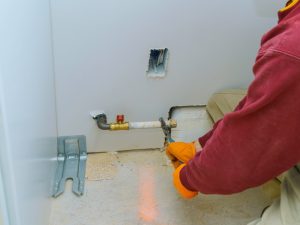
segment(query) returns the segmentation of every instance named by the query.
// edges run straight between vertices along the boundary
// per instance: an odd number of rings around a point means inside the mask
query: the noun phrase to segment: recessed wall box
[[[169,51],[167,48],[163,48],[165,49],[151,49],[150,52],[149,62],[148,66],[147,75],[149,77],[154,77],[152,78],[159,77],[157,78],[165,77],[167,69],[167,63]]]

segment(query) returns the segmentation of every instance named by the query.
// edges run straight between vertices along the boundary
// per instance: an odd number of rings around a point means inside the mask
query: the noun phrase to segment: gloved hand
[[[191,143],[178,142],[174,142],[169,144],[166,149],[166,153],[175,168],[176,168],[183,163],[186,163],[193,158],[198,151],[201,151],[201,146],[198,141],[195,141]]]
[[[181,196],[186,199],[190,199],[193,198],[198,195],[198,192],[192,191],[187,189],[182,183],[180,179],[180,173],[182,169],[186,166],[186,164],[182,164],[174,171],[173,175],[173,179],[174,185],[176,189]]]

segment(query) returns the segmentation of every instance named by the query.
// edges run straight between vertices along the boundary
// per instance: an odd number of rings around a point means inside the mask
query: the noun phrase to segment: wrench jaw
[[[166,123],[162,117],[158,119],[161,123],[161,126],[164,134],[165,136],[164,146],[164,150],[166,150],[166,149],[170,143],[175,142],[172,138],[171,135],[171,124],[169,127]],[[175,157],[166,151],[168,157],[171,161],[174,167],[176,168],[182,164],[183,164],[183,162],[179,160]]]
[[[160,123],[161,121],[161,126],[164,134],[165,136],[165,140],[164,145],[166,148],[169,144],[170,143],[175,141],[171,138],[171,128],[169,125],[168,127],[165,121],[161,116],[159,119]]]

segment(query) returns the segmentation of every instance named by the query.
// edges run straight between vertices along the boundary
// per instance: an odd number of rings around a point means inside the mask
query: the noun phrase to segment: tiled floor
[[[57,199],[53,199],[53,207],[50,225],[241,225],[246,224],[260,215],[262,209],[271,202],[262,192],[260,188],[254,189],[238,194],[230,196],[221,196],[213,195],[209,196],[201,195],[192,200],[184,200],[179,197],[175,191],[172,184],[172,173],[173,169],[169,166],[164,153],[157,150],[142,151],[129,151],[107,156],[112,153],[99,153],[100,160],[98,165],[88,165],[96,168],[89,168],[90,172],[101,173],[105,173],[97,177],[101,180],[95,181],[86,180],[86,186],[85,195],[81,197],[76,197],[71,191],[71,182],[68,182],[65,193]],[[99,165],[101,161],[109,160],[101,165]]]

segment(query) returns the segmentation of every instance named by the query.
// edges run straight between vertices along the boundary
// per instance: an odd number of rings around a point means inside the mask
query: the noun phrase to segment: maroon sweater
[[[229,194],[239,192],[262,184],[292,167],[300,161],[300,1],[294,7],[286,11],[279,13],[279,24],[264,35],[253,69],[255,77],[248,90],[247,96],[240,102],[234,112],[225,115],[223,119],[218,122],[211,131],[199,139],[203,149],[181,170],[180,179],[183,185],[190,190],[208,194]]]

